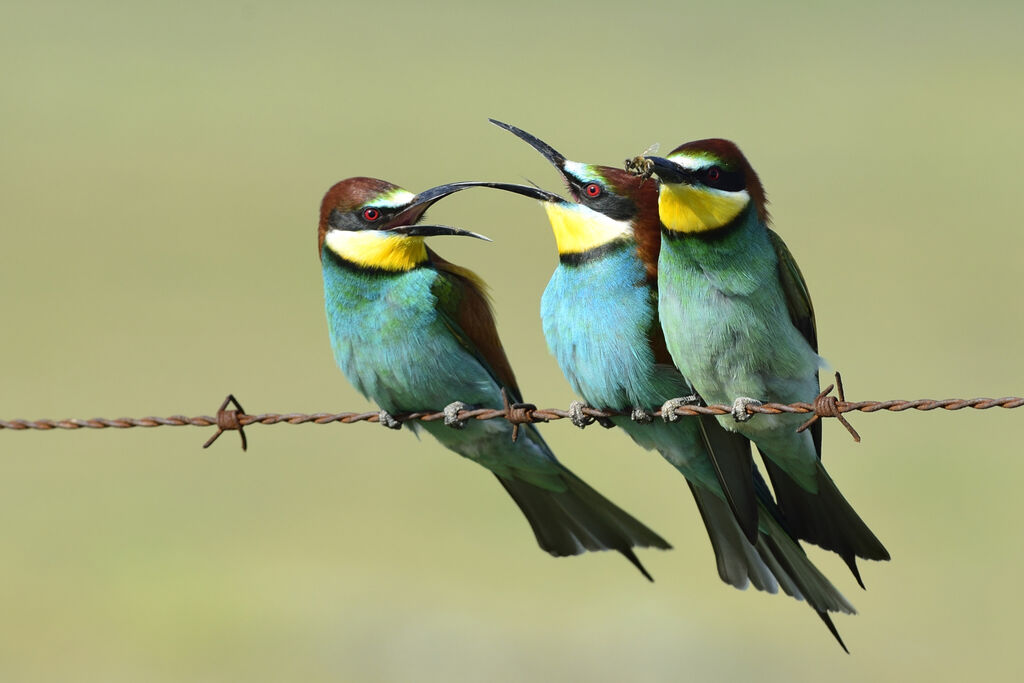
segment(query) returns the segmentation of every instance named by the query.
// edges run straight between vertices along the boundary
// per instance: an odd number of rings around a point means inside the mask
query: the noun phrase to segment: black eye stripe
[[[362,207],[356,211],[345,213],[337,209],[332,210],[328,218],[328,225],[333,228],[348,231],[373,230],[384,224],[394,216],[397,210],[378,207]],[[376,209],[379,213],[378,219],[371,221],[366,219],[362,213],[369,208]]]
[[[568,177],[568,182],[578,202],[615,220],[631,220],[636,214],[636,205],[630,198],[617,195],[606,183],[589,180],[584,181],[574,177]],[[590,196],[585,189],[593,183],[602,189],[597,196]]]
[[[747,189],[744,174],[739,171],[733,171],[727,170],[719,166],[710,166],[710,167],[693,172],[698,181],[708,187],[725,191],[730,191],[735,192]],[[715,176],[717,171],[717,179]]]
[[[361,211],[358,212],[359,216],[368,224],[378,225],[391,219],[397,212],[397,210],[374,206],[364,206]],[[365,217],[365,212],[368,210],[373,210],[377,212],[376,218],[372,220]]]
[[[621,197],[610,192],[603,192],[597,197],[590,197],[585,195],[580,198],[580,203],[615,220],[628,220],[633,218],[636,213],[636,205],[632,200],[626,197]]]

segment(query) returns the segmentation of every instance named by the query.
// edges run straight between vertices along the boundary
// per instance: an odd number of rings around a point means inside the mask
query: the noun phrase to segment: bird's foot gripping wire
[[[732,411],[732,415],[736,422],[746,422],[753,416],[746,411],[748,406],[760,407],[763,403],[761,401],[747,397],[739,397],[734,400]]]
[[[402,423],[400,421],[385,410],[382,409],[378,414],[378,420],[381,425],[389,429],[397,430],[402,428]]]
[[[678,421],[681,416],[676,412],[678,408],[693,405],[699,405],[703,402],[698,395],[694,394],[687,396],[674,398],[670,399],[663,404],[660,410],[662,419],[666,422],[672,423]]]
[[[590,407],[582,401],[572,401],[568,409],[569,418],[573,425],[582,429],[596,421],[593,417],[587,415],[583,412],[585,408]]]
[[[630,419],[639,424],[649,424],[653,421],[654,417],[652,413],[644,408],[640,407],[634,407],[631,412]]]
[[[466,420],[458,418],[459,412],[470,409],[468,405],[460,401],[454,401],[443,408],[444,418],[444,424],[451,428],[459,430],[463,429],[466,425]]]
[[[614,428],[615,424],[608,416],[596,415],[589,415],[584,411],[589,410],[593,411],[593,407],[582,401],[573,401],[570,405],[568,411],[568,417],[574,425],[582,429],[595,422],[607,429]]]

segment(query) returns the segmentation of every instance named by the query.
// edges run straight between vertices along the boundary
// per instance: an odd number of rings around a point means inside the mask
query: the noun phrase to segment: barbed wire
[[[350,424],[360,422],[376,422],[392,429],[399,429],[404,422],[416,421],[427,422],[441,421],[451,428],[462,429],[469,420],[505,419],[513,425],[513,441],[517,435],[519,425],[569,419],[580,429],[595,422],[609,428],[615,426],[609,418],[625,416],[643,424],[659,417],[671,422],[679,418],[706,415],[732,415],[735,407],[722,404],[702,405],[694,402],[695,396],[669,400],[664,406],[648,410],[638,409],[629,412],[594,408],[575,401],[567,410],[555,408],[538,408],[533,404],[511,403],[503,392],[503,408],[473,408],[456,401],[442,410],[428,410],[391,414],[385,411],[328,413],[277,413],[247,414],[233,395],[228,395],[214,416],[203,415],[192,417],[173,415],[168,417],[14,420],[0,420],[0,431],[150,428],[166,426],[217,427],[217,431],[203,446],[208,448],[224,431],[239,431],[244,451],[248,446],[243,427],[259,424]],[[872,413],[882,411],[894,412],[917,411],[1005,408],[1010,409],[1024,406],[1023,397],[923,399],[848,402],[843,395],[841,380],[837,375],[838,397],[830,395],[834,385],[827,386],[812,402],[747,404],[743,408],[748,415],[807,414],[812,416],[796,430],[803,431],[820,418],[833,417],[838,419],[858,443],[861,438],[843,415],[850,412]]]

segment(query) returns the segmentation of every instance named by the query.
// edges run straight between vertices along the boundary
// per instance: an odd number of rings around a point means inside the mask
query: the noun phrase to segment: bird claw
[[[664,421],[670,423],[678,421],[681,416],[676,412],[678,408],[690,405],[699,405],[701,401],[700,397],[694,394],[688,396],[669,399],[661,406],[661,416]]]
[[[382,409],[378,414],[378,420],[381,425],[389,429],[398,430],[402,428],[402,423],[397,419],[385,410]]]
[[[633,421],[639,424],[650,424],[654,418],[652,413],[641,407],[633,407],[630,417]]]
[[[584,414],[583,409],[590,407],[582,401],[572,401],[568,410],[569,418],[573,425],[581,429],[583,429],[594,422],[595,418]]]
[[[459,430],[463,429],[466,425],[466,420],[458,418],[458,412],[469,409],[468,405],[460,401],[454,401],[443,408],[444,418],[444,424],[451,428]]]
[[[735,421],[740,422],[748,421],[753,415],[747,412],[747,406],[753,406],[758,407],[763,405],[761,401],[747,397],[739,397],[734,400],[732,411],[732,415]]]

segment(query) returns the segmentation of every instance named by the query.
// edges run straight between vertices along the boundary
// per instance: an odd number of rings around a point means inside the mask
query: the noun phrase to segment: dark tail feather
[[[853,614],[855,609],[838,590],[814,565],[771,510],[774,506],[770,498],[761,502],[760,513],[761,526],[756,545],[747,542],[728,505],[720,498],[691,484],[691,489],[706,526],[716,558],[719,574],[723,581],[741,590],[750,584],[759,590],[775,593],[780,586],[785,593],[799,600],[806,600],[823,621],[845,651],[845,646],[829,615],[829,611]],[[760,495],[767,495],[767,488],[759,481],[765,491]]]
[[[630,547],[626,549],[619,549],[619,552],[636,567],[647,580],[653,583],[654,579],[642,564]]]
[[[773,516],[766,514],[763,518],[765,523],[757,548],[767,564],[772,567],[784,591],[796,598],[806,600],[822,620],[843,650],[849,653],[828,612],[855,614],[855,609],[827,578],[817,569],[800,546]]]
[[[798,599],[804,599],[817,611],[837,612],[855,615],[856,610],[829,580],[817,569],[797,542],[793,539],[773,520],[769,520],[759,540],[758,549],[766,563],[775,569],[784,591]]]
[[[859,584],[864,587],[856,562],[857,557],[874,560],[889,560],[890,556],[887,550],[845,499],[819,461],[817,473],[818,494],[810,493],[799,485],[777,465],[761,453],[787,527],[796,537],[837,553],[845,561]]]
[[[520,480],[497,476],[500,482],[526,517],[541,548],[554,556],[567,556],[580,554],[586,551],[617,550],[649,580],[654,581],[633,552],[632,547],[651,547],[670,550],[671,545],[654,532],[607,499],[565,468],[561,476],[567,490],[559,492],[551,491]]]
[[[691,488],[711,540],[721,580],[742,590],[750,583],[759,590],[775,594],[780,586],[785,593],[797,599],[806,600],[817,611],[829,611],[853,614],[855,609],[829,580],[817,569],[797,542],[769,509],[773,506],[770,500],[761,505],[761,527],[757,543],[752,545],[747,542],[725,502],[713,494],[690,484]]]
[[[698,421],[709,456],[727,501],[748,541],[754,544],[758,534],[758,503],[753,484],[753,475],[754,469],[749,440],[741,434],[727,431],[720,426],[714,416],[701,416]]]
[[[834,637],[843,650],[849,655],[849,651],[834,624],[831,618],[827,612],[819,611],[817,613]]]
[[[777,593],[778,585],[775,574],[766,564],[753,545],[748,542],[731,509],[722,499],[705,489],[699,488],[688,482],[708,534],[716,560],[718,572],[722,581],[738,589],[745,589],[748,584],[753,584],[756,589],[771,593]]]

